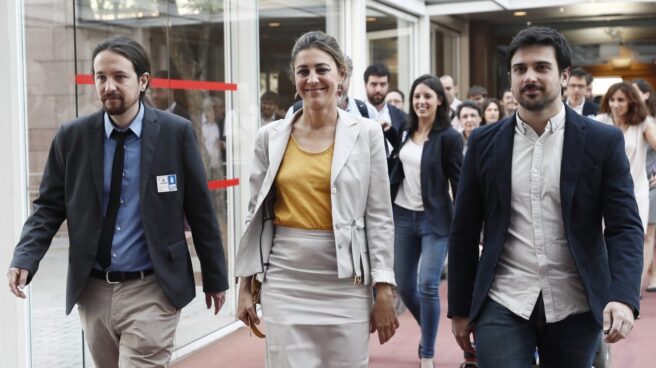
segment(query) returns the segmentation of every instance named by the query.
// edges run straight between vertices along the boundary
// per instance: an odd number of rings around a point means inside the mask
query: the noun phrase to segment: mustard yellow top
[[[332,219],[330,183],[334,144],[324,151],[317,153],[305,152],[291,135],[275,180],[276,196],[274,207],[274,225],[311,230],[332,230]]]

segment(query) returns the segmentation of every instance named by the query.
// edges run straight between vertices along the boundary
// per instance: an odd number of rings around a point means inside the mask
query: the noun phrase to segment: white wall
[[[0,318],[0,368],[18,368],[27,366],[27,331],[25,302],[16,298],[8,289],[5,275],[26,214],[27,192],[26,132],[24,114],[23,68],[22,13],[22,0],[0,1],[0,44],[4,45],[0,58],[0,99],[0,109],[3,113],[2,126],[2,144],[0,144],[0,233],[0,304],[2,308]]]

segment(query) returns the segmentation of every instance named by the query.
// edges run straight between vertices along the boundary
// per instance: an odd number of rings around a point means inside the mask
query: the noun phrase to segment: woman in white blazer
[[[235,269],[236,276],[241,277],[238,316],[244,323],[259,323],[250,292],[251,277],[262,280],[262,306],[267,343],[266,367],[368,367],[368,334],[377,330],[380,344],[392,338],[398,325],[393,305],[392,289],[394,285],[393,256],[394,229],[382,129],[373,121],[351,115],[337,108],[336,100],[347,71],[342,52],[334,38],[321,32],[309,32],[298,39],[292,52],[292,73],[297,92],[303,100],[304,107],[290,118],[271,123],[259,129],[255,145],[255,156],[250,180],[251,194],[245,232],[240,242]],[[372,284],[376,289],[376,299],[372,300]]]

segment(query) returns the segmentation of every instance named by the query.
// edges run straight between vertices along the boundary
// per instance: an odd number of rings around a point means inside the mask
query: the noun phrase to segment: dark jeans
[[[591,367],[600,337],[601,328],[594,319],[591,312],[572,315],[559,322],[551,323],[546,323],[544,312],[544,306],[541,295],[530,318],[526,320],[516,315],[503,306],[488,298],[476,322],[475,329],[475,340],[479,368],[525,368],[532,367],[533,356],[537,346],[539,354],[541,368],[574,368]]]
[[[439,236],[433,232],[423,211],[413,211],[394,205],[395,241],[395,256],[394,267],[398,291],[404,303],[421,327],[421,339],[419,353],[421,357],[430,358],[434,356],[435,350],[435,343],[440,314],[439,282],[447,250],[447,236]]]

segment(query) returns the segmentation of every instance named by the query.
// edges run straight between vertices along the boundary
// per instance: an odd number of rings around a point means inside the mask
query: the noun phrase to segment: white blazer
[[[387,283],[395,285],[393,268],[394,230],[389,182],[383,134],[380,124],[368,119],[351,115],[338,108],[338,115],[331,172],[331,200],[333,225],[339,278],[354,278],[355,282],[366,284]],[[246,229],[240,241],[236,259],[235,274],[238,278],[257,274],[258,279],[263,280],[273,241],[273,205],[275,194],[273,184],[290,137],[293,122],[303,112],[300,110],[289,119],[278,120],[260,128],[257,135],[254,158],[250,180],[251,197],[246,218]]]

